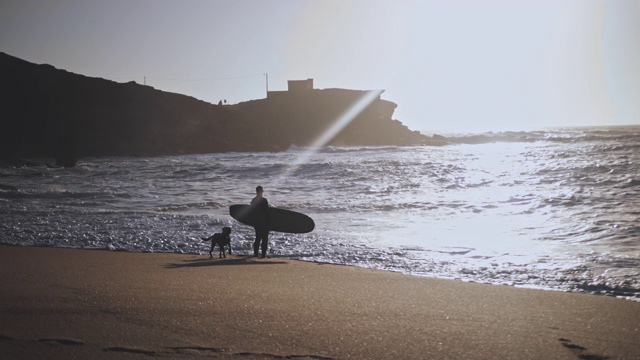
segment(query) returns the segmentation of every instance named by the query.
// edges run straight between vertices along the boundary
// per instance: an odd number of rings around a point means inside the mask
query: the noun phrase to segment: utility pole
[[[264,74],[266,78],[266,97],[268,97],[269,88],[268,81],[268,73],[264,73]]]

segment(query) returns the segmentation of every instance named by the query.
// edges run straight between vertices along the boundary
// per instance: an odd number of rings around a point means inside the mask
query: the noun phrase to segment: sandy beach
[[[608,297],[478,284],[403,275],[396,273],[275,258],[265,259],[232,256],[222,259],[195,255],[134,253],[35,247],[1,246],[0,349],[4,359],[143,358],[343,359],[637,359],[640,352],[640,303]]]

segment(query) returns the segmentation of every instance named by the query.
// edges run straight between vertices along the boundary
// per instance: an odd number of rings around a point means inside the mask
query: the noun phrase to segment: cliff
[[[2,111],[0,143],[0,157],[66,156],[72,154],[79,156],[180,154],[237,151],[284,151],[292,145],[308,146],[368,92],[338,89],[314,90],[297,94],[290,93],[232,105],[215,105],[187,96],[158,90],[132,82],[122,83],[75,74],[46,65],[36,65],[0,52]],[[430,139],[410,129],[391,117],[396,104],[377,97],[347,125],[330,138],[327,145],[348,146],[409,145],[426,144]]]

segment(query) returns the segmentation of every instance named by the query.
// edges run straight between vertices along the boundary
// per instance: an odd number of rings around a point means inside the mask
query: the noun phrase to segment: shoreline
[[[408,275],[395,272],[277,258],[258,259],[242,256],[209,259],[208,255],[188,255],[172,253],[138,253],[58,248],[0,245],[1,293],[0,351],[12,358],[113,358],[167,357],[196,358],[203,357],[248,359],[300,357],[304,359],[379,358],[489,359],[494,358],[545,359],[634,359],[640,352],[640,303],[606,296],[463,282]]]
[[[485,282],[465,279],[463,278],[441,277],[420,273],[409,273],[391,269],[381,269],[374,267],[368,267],[351,264],[336,263],[317,260],[304,260],[301,256],[272,254],[268,259],[280,259],[284,261],[296,261],[324,265],[352,267],[375,271],[387,272],[422,278],[435,279],[449,281],[459,281],[465,283],[480,284],[484,285],[513,287],[513,288],[566,293],[608,297],[628,301],[636,302],[640,303],[640,298],[623,294],[623,295],[605,292],[594,286],[592,290],[580,289],[566,289],[524,284],[516,284]],[[5,247],[25,247],[48,248],[89,251],[103,251],[121,253],[150,254],[159,254],[185,256],[205,256],[209,253],[205,250],[200,253],[195,253],[189,252],[185,253],[171,252],[133,251],[125,249],[92,248],[62,247],[58,247],[46,245],[28,245],[4,243],[0,243],[0,248]],[[246,258],[252,258],[249,250],[245,253],[241,254],[235,257]],[[217,247],[214,256],[217,256]],[[237,249],[234,255],[237,255]]]

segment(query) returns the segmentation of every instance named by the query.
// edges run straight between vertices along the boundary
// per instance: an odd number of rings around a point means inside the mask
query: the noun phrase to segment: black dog
[[[211,240],[211,248],[209,254],[212,259],[212,253],[217,243],[219,247],[219,257],[226,257],[224,247],[227,244],[229,248],[228,251],[230,255],[232,254],[231,249],[230,243],[230,239],[231,227],[223,227],[222,233],[214,233],[211,237],[205,238],[200,238],[204,241],[208,241]]]

